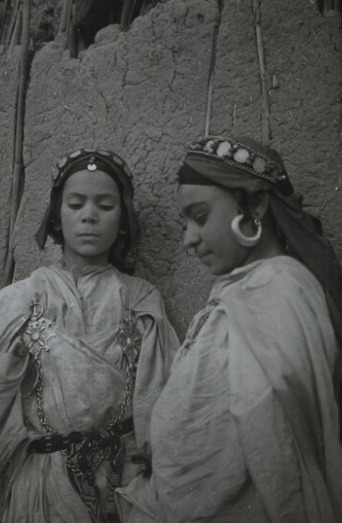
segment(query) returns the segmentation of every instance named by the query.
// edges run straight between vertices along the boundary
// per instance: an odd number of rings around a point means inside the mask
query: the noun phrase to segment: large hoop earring
[[[261,237],[262,231],[262,225],[260,219],[254,219],[254,223],[257,228],[257,231],[255,235],[250,237],[242,233],[240,229],[240,222],[244,217],[241,213],[232,220],[231,225],[231,229],[234,236],[237,242],[242,246],[247,247],[251,247],[256,246],[259,242]]]

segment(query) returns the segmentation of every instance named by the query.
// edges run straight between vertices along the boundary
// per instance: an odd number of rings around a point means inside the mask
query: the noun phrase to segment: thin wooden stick
[[[15,46],[19,44],[20,40],[20,35],[22,31],[22,14],[23,13],[19,12],[17,18],[11,41],[9,47],[6,62],[12,56]]]
[[[214,76],[216,60],[217,44],[220,23],[221,17],[221,12],[214,27],[214,30],[212,48],[209,70],[209,77],[207,91],[207,103],[206,108],[205,127],[204,132],[205,136],[208,136],[210,132],[210,126],[212,106],[213,94]]]
[[[213,88],[213,84],[214,70],[210,75],[208,86],[207,96],[207,100],[206,115],[205,123],[204,136],[208,136],[210,132],[210,128],[211,112],[212,108]]]
[[[335,0],[326,0],[325,5],[326,3],[326,12],[336,10],[334,9],[338,6],[336,5],[335,7]],[[337,5],[337,2],[336,3]]]
[[[74,3],[71,7],[70,19],[69,20],[67,36],[67,40],[70,58],[77,58],[78,54],[78,36],[76,32],[74,24],[75,24],[76,12],[75,4]],[[70,20],[71,18],[71,22],[70,24]]]
[[[1,27],[0,34],[0,44],[5,44],[7,36],[7,34],[9,23],[11,16],[9,12],[9,8],[7,4],[5,5],[7,6],[3,5],[0,9],[0,15],[1,19],[0,22]]]
[[[264,52],[263,44],[262,40],[261,21],[260,0],[253,0],[253,8],[255,20],[256,35],[258,59],[259,65],[259,71],[261,87],[262,111],[262,137],[263,143],[268,144],[270,139],[270,113],[269,98],[266,77],[266,70]]]
[[[10,22],[7,34],[5,45],[8,47],[10,44],[12,37],[13,32],[15,27],[17,18],[20,11],[21,1],[22,0],[16,0],[16,3],[13,10],[11,15]]]
[[[24,123],[25,109],[25,99],[29,66],[30,25],[30,0],[24,0],[23,9],[22,39],[21,44],[21,55],[20,74],[18,98],[18,108],[16,122],[15,149],[14,154],[14,167],[11,194],[11,205],[9,235],[9,247],[5,267],[5,285],[11,283],[14,272],[14,232],[24,183],[22,150],[23,150]]]
[[[139,11],[143,8],[143,3],[141,3],[141,0],[124,0],[124,1],[121,14],[120,27],[121,30],[127,30],[132,22],[133,21],[134,13],[138,5]],[[139,1],[141,5],[139,7]]]
[[[61,33],[68,33],[69,29],[70,19],[73,0],[64,0],[59,31]]]

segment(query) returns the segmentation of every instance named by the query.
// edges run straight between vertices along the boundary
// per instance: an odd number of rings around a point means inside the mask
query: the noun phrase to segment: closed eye
[[[115,206],[113,205],[108,205],[102,204],[98,206],[100,207],[99,208],[103,210],[108,211],[113,210]]]
[[[199,225],[204,225],[206,221],[207,215],[207,213],[199,213],[201,214],[196,214],[193,218],[195,222]]]
[[[210,209],[206,203],[202,202],[198,202],[191,204],[184,208],[181,214],[186,217],[187,220],[192,220],[198,225],[203,226],[207,220],[208,212],[210,212]]]
[[[73,209],[74,210],[78,210],[82,208],[83,204],[81,203],[71,203],[69,202],[68,204],[69,208]]]

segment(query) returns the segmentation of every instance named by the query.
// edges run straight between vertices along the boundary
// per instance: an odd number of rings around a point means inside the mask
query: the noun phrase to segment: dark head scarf
[[[249,192],[264,190],[269,192],[269,207],[279,230],[286,241],[288,253],[303,263],[319,280],[324,290],[332,321],[340,345],[342,348],[342,271],[331,245],[323,236],[321,222],[303,209],[303,199],[300,194],[295,193],[281,157],[277,152],[247,137],[234,138],[217,136],[209,136],[193,143],[188,150],[183,164],[178,173],[179,184],[214,184],[230,189],[243,189]]]
[[[119,233],[111,249],[109,256],[109,262],[122,270],[127,270],[125,263],[127,254],[136,241],[137,233],[136,218],[133,205],[133,194],[132,175],[129,169],[123,160],[116,154],[110,151],[84,148],[71,153],[59,161],[57,165],[58,171],[53,180],[53,186],[51,192],[49,205],[45,213],[41,224],[36,234],[36,239],[40,249],[44,248],[48,235],[52,236],[56,243],[63,245],[63,238],[62,231],[56,230],[56,218],[60,213],[60,208],[63,189],[66,180],[73,174],[83,170],[87,170],[96,176],[97,171],[102,171],[109,175],[115,182],[119,188],[121,199],[121,210],[120,229],[124,229],[124,233]]]

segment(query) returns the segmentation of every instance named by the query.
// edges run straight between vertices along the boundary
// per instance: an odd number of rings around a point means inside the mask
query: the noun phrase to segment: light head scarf
[[[59,214],[63,189],[66,180],[73,174],[82,170],[87,170],[95,176],[98,171],[104,172],[112,178],[119,188],[121,199],[121,209],[120,230],[116,239],[109,254],[109,262],[123,271],[132,272],[125,264],[127,255],[137,239],[137,226],[136,217],[133,205],[133,188],[131,171],[121,157],[109,150],[83,148],[73,152],[57,162],[57,173],[53,180],[53,185],[50,196],[50,202],[46,210],[41,224],[36,234],[36,239],[40,249],[44,248],[48,235],[52,236],[56,243],[63,245],[64,241],[62,231],[56,230],[56,219]]]

